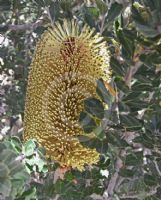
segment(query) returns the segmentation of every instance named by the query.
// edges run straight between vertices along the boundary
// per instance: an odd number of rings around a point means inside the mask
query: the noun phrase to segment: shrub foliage
[[[0,100],[0,116],[1,122],[0,127],[1,131],[0,138],[0,198],[8,200],[52,199],[67,200],[94,200],[98,199],[117,200],[129,199],[146,200],[159,200],[161,196],[161,74],[161,0],[134,0],[128,1],[88,0],[84,1],[80,0],[30,0],[26,1],[8,0],[0,0]],[[86,135],[77,137],[84,146],[96,148],[101,155],[99,163],[93,166],[87,166],[83,172],[73,169],[61,169],[57,163],[45,158],[45,149],[39,147],[35,140],[30,140],[24,143],[22,138],[23,132],[22,124],[24,111],[24,103],[28,70],[37,40],[50,24],[58,20],[61,22],[63,18],[76,19],[81,27],[86,23],[92,28],[93,27],[105,37],[110,55],[110,64],[112,76],[109,84],[101,79],[97,80],[96,88],[97,96],[84,99],[84,111],[80,113],[79,121]]]

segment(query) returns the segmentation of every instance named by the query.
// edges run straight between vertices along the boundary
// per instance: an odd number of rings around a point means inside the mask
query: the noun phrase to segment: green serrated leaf
[[[3,194],[4,197],[8,197],[10,194],[12,185],[10,180],[6,179],[5,180],[1,180],[0,183],[0,193]]]
[[[14,150],[11,150],[8,148],[6,149],[2,152],[0,156],[0,160],[4,160],[2,161],[7,165],[9,165],[10,162],[14,160],[13,159],[18,155],[14,152],[12,151]]]
[[[13,147],[16,151],[18,153],[20,153],[22,149],[22,144],[19,138],[15,136],[11,138],[11,143]]]
[[[0,143],[0,152],[1,154],[3,150],[7,148],[5,144],[4,143]],[[1,161],[1,157],[0,159]]]
[[[32,200],[30,199],[35,200],[37,199],[36,191],[36,188],[34,187],[24,192],[18,200],[24,199],[25,200]]]
[[[16,173],[12,176],[14,178],[12,179],[18,180],[18,179],[22,181],[24,181],[28,179],[29,177],[29,175],[22,167],[21,171],[20,171]]]
[[[21,161],[17,161],[15,160],[11,162],[8,164],[8,165],[10,169],[10,175],[13,176],[18,172],[25,170],[24,169],[24,167],[22,163],[19,162]]]
[[[9,170],[7,166],[8,165],[6,165],[2,163],[0,163],[0,178],[4,178],[3,179],[7,178],[7,177],[9,174]]]
[[[45,162],[41,159],[39,159],[37,163],[37,165],[40,173],[42,171],[45,164]]]
[[[27,156],[31,156],[33,154],[36,147],[36,145],[34,141],[33,140],[29,140],[25,143],[24,148],[24,154]]]

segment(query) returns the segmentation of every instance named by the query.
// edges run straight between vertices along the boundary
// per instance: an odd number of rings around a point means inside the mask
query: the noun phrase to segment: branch
[[[120,196],[121,200],[122,198],[125,199],[137,199],[141,196],[140,195],[135,193],[136,194],[132,193],[134,194],[130,193],[132,194],[126,194],[128,195],[124,194]],[[148,192],[146,192],[146,194],[144,198],[153,196],[154,195],[157,193],[157,188],[160,186],[157,186]]]
[[[131,81],[134,75],[140,67],[142,64],[142,62],[138,61],[140,62],[138,62],[133,66],[130,67],[125,76],[125,82],[128,87],[131,87]]]
[[[113,198],[115,190],[116,185],[119,177],[119,172],[122,167],[123,163],[121,159],[118,157],[116,161],[115,168],[115,172],[111,178],[108,185],[107,190],[106,189],[109,198],[107,199],[110,200],[112,198]],[[124,154],[124,153],[123,149],[120,153],[120,155]]]
[[[161,172],[156,161],[154,161],[155,166],[157,171],[159,175],[160,176],[161,176]]]
[[[8,24],[4,25],[0,25],[0,32],[6,32],[7,30],[14,31],[22,31],[31,30],[35,30],[37,27],[42,26],[44,20],[42,19],[40,19],[34,23],[30,23],[17,25]]]
[[[52,26],[54,26],[54,20],[52,18],[49,7],[45,7],[47,14]]]
[[[106,17],[107,15],[107,13],[105,13],[102,17],[101,23],[100,32],[102,34],[105,28],[104,26]]]

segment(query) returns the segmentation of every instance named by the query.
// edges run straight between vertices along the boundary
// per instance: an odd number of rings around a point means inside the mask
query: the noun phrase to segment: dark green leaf
[[[109,143],[110,143],[115,146],[120,147],[124,147],[128,146],[127,142],[126,141],[121,139],[118,133],[119,132],[109,131],[108,130],[107,138]]]
[[[53,1],[50,5],[49,10],[51,18],[53,21],[53,22],[57,20],[58,20],[60,13],[60,5],[59,1]]]
[[[24,192],[20,198],[21,199],[16,199],[19,200],[24,199],[25,200],[29,200],[33,199],[31,200],[37,199],[36,190],[36,188],[34,187]]]
[[[90,133],[91,132],[97,127],[95,122],[93,118],[87,113],[86,112],[82,112],[80,113],[79,122],[83,129],[85,133]]]
[[[11,1],[9,0],[1,0],[0,3],[0,10],[1,12],[10,10],[11,6]]]
[[[99,167],[102,169],[107,169],[108,165],[109,167],[110,161],[109,157],[107,157],[103,155],[101,155],[100,162],[99,163]]]
[[[88,12],[88,8],[86,7],[84,7],[84,16],[85,20],[90,27],[95,27],[95,20],[91,14],[91,13]]]
[[[22,181],[22,180],[26,181],[29,177],[29,175],[22,167],[21,171],[19,171],[12,176],[14,178],[12,179],[18,180],[18,179]]]
[[[98,18],[99,14],[99,12],[98,8],[94,7],[88,7],[87,10],[87,12],[91,14],[91,16],[95,17],[93,18]]]
[[[97,138],[90,138],[90,140],[85,140],[87,141],[83,140],[85,141],[81,141],[82,144],[88,147],[92,148],[96,148],[96,150],[102,154],[106,154],[108,149],[108,143],[107,139],[100,140],[100,139],[96,137]]]
[[[119,16],[123,8],[123,5],[116,2],[112,4],[108,12],[107,19],[106,17],[107,23],[113,22],[115,19],[115,18]]]
[[[130,108],[122,101],[120,102],[118,102],[118,107],[120,112],[129,112],[130,110]]]
[[[144,180],[145,184],[149,186],[153,186],[157,184],[156,181],[155,177],[148,174],[145,174],[144,176]]]
[[[130,38],[127,37],[122,30],[118,30],[117,32],[117,36],[119,40],[122,45],[122,53],[125,58],[132,58],[132,57],[134,53],[135,46],[134,45],[134,41]]]
[[[122,80],[116,80],[115,82],[117,86],[118,89],[125,93],[128,93],[129,89],[126,85],[124,81]]]
[[[155,29],[152,27],[147,25],[143,25],[138,23],[136,23],[136,26],[138,30],[139,31],[145,35],[147,37],[153,38],[154,37],[158,36],[160,34],[157,29]]]
[[[139,120],[135,117],[128,115],[120,115],[120,119],[121,123],[126,127],[124,128],[135,128],[140,129],[142,125]]]
[[[126,177],[133,177],[135,173],[135,171],[134,170],[126,169],[121,169],[119,173],[121,176]]]
[[[95,133],[95,134],[99,139],[103,139],[105,135],[105,132],[103,128],[99,126],[100,127],[98,127],[92,131]]]
[[[124,76],[124,71],[120,63],[113,57],[111,57],[110,61],[110,65],[112,69],[116,74],[116,75],[120,76]]]
[[[20,152],[22,149],[22,144],[19,138],[15,136],[11,138],[11,143],[14,148],[17,152]]]
[[[157,190],[156,196],[159,198],[161,197],[161,187],[158,187]]]
[[[102,14],[106,13],[108,8],[106,3],[102,0],[96,0],[96,4],[99,9],[101,14]]]
[[[134,5],[132,7],[132,16],[135,22],[137,23],[144,24],[145,22],[141,15],[141,11],[140,13],[138,9],[139,4],[138,6]]]
[[[102,79],[98,79],[100,80],[97,80],[97,84],[96,91],[99,96],[102,100],[104,102],[110,107],[110,106],[112,102],[112,96],[107,90]]]
[[[133,85],[132,84],[131,90],[134,91],[152,91],[153,89],[153,88],[151,84],[139,83],[138,82],[136,83]]]
[[[141,165],[141,164],[143,161],[143,156],[142,152],[138,152],[140,153],[131,154],[127,155],[125,161],[125,165],[130,166],[136,166]]]
[[[101,101],[95,98],[90,97],[90,98],[85,99],[84,101],[84,105],[85,111],[98,118],[101,119],[104,117],[104,108]]]
[[[149,103],[147,103],[138,99],[131,99],[131,102],[130,100],[125,102],[126,105],[130,107],[128,108],[131,108],[132,111],[143,110],[141,109],[145,108],[149,106]]]

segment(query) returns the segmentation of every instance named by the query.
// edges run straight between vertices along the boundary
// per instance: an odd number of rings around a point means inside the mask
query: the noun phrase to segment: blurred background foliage
[[[42,0],[0,0],[0,124],[0,200],[30,200],[34,199],[51,200],[121,200],[125,199],[148,200],[161,200],[161,194],[161,72],[161,0],[155,0]],[[114,91],[110,88],[108,83],[98,80],[96,90],[99,98],[89,98],[84,101],[84,110],[80,115],[80,124],[88,136],[78,138],[82,144],[96,148],[101,154],[100,162],[96,166],[86,167],[85,171],[70,170],[60,169],[58,164],[45,159],[45,150],[32,140],[28,141],[24,144],[22,139],[23,125],[24,103],[28,71],[36,43],[42,33],[57,20],[61,21],[65,18],[76,19],[80,26],[86,23],[101,33],[107,42],[110,53],[110,66],[112,70],[112,78],[110,84]],[[91,131],[97,137],[91,138]]]

